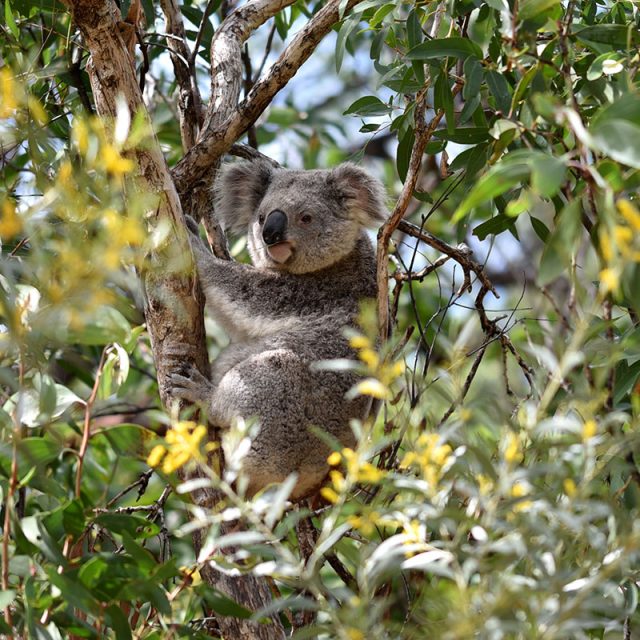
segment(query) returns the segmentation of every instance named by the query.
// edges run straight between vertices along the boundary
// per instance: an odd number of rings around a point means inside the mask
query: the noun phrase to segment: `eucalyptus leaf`
[[[448,37],[450,38],[434,39],[423,42],[409,50],[407,54],[407,59],[412,60],[427,60],[437,58],[441,58],[449,56],[464,59],[473,56],[478,59],[482,59],[482,52],[479,46],[470,40],[459,37]]]

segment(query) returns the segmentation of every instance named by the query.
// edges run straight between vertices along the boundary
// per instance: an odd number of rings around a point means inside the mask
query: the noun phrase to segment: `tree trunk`
[[[164,406],[170,409],[172,399],[166,376],[177,363],[168,355],[177,344],[186,347],[189,358],[203,374],[208,371],[203,315],[204,300],[194,268],[194,262],[186,236],[180,200],[158,143],[151,129],[151,124],[136,79],[134,66],[120,34],[120,13],[113,0],[67,0],[72,9],[74,19],[91,54],[91,61],[88,68],[97,111],[101,117],[112,119],[117,116],[119,100],[125,104],[131,115],[143,113],[152,137],[145,147],[133,150],[131,156],[137,165],[133,188],[139,192],[157,196],[150,225],[156,229],[168,223],[169,231],[149,256],[149,266],[144,276],[145,294],[145,316],[153,350],[161,398]],[[206,566],[201,573],[207,582],[250,610],[260,609],[271,602],[271,594],[267,583],[252,576],[231,579]],[[217,624],[224,638],[232,639],[280,640],[285,635],[278,617],[272,616],[270,625],[221,616]],[[211,507],[215,505],[216,497],[213,491],[200,491],[197,497],[198,504]],[[197,554],[199,550],[199,536],[195,536]]]

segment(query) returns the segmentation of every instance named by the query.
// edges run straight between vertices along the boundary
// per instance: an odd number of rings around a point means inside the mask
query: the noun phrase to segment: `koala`
[[[384,191],[380,182],[354,164],[345,163],[332,170],[300,171],[276,168],[263,161],[233,163],[223,168],[214,188],[216,214],[224,229],[233,233],[246,233],[252,266],[216,258],[200,239],[196,224],[190,220],[190,238],[208,310],[229,335],[230,344],[212,364],[210,381],[194,368],[177,372],[169,378],[176,396],[205,406],[211,424],[224,428],[238,418],[257,418],[260,428],[243,463],[250,495],[295,473],[298,481],[290,498],[297,501],[314,493],[327,477],[329,447],[314,433],[312,426],[321,429],[344,446],[355,446],[350,419],[366,419],[372,405],[369,397],[346,398],[358,377],[352,372],[328,370],[313,366],[323,360],[355,357],[344,334],[345,327],[354,326],[361,301],[376,296],[375,251],[364,228],[382,223],[386,215]]]

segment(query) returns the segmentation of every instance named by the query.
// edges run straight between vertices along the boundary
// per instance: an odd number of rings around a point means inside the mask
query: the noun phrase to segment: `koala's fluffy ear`
[[[273,174],[273,168],[267,161],[254,161],[223,165],[220,170],[214,189],[215,205],[216,216],[225,230],[234,233],[241,233],[245,231],[253,216],[255,211],[267,190]]]
[[[388,213],[385,203],[386,196],[384,188],[381,182],[353,163],[343,163],[331,171],[329,175],[329,180],[337,189],[341,196],[347,200],[347,205],[354,216],[365,226],[377,226],[386,220]]]

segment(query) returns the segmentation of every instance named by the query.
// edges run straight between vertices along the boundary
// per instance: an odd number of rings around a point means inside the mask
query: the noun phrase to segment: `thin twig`
[[[461,391],[457,399],[452,404],[437,424],[435,428],[436,432],[441,427],[452,414],[457,407],[462,403],[468,392],[472,382],[475,377],[479,366],[486,352],[486,345],[478,354],[475,359]]]
[[[153,469],[150,469],[141,474],[137,480],[121,491],[108,502],[106,506],[108,508],[112,507],[115,504],[125,495],[136,487],[140,487],[136,501],[140,499],[144,493],[148,484],[150,478],[154,471]]]
[[[78,454],[78,464],[76,473],[75,488],[75,495],[78,499],[81,494],[81,482],[85,455],[86,455],[91,434],[90,432],[91,420],[91,411],[97,395],[99,384],[106,358],[108,347],[103,350],[98,367],[93,387],[90,396],[85,405],[83,432],[82,440]]]

